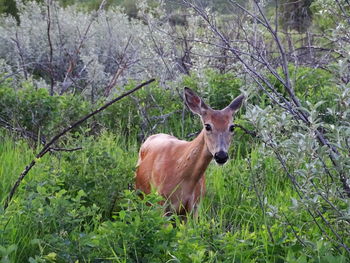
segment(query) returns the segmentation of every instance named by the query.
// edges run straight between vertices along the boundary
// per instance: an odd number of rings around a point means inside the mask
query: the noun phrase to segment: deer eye
[[[235,125],[233,123],[231,126],[230,124],[229,131],[232,132],[233,132],[235,127]]]
[[[212,129],[211,125],[209,124],[205,124],[205,128],[207,131],[211,131]]]

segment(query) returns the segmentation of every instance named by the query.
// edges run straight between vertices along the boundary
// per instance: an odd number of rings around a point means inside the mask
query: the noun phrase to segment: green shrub
[[[176,238],[176,232],[172,225],[171,217],[163,217],[163,208],[156,203],[162,199],[157,195],[153,194],[145,196],[142,200],[135,192],[125,191],[123,199],[120,205],[122,209],[114,216],[113,221],[107,221],[101,224],[97,231],[93,234],[90,242],[95,251],[88,256],[92,259],[99,258],[103,255],[103,259],[107,259],[118,262],[165,262],[171,259],[171,255],[168,252]]]
[[[83,100],[81,96],[78,95],[50,96],[46,88],[36,88],[28,82],[23,82],[22,87],[17,90],[7,85],[9,84],[0,84],[0,117],[14,127],[30,132],[36,135],[40,134],[43,135],[53,136],[57,131],[61,130],[80,117],[85,115],[91,108],[88,102]]]
[[[76,193],[82,190],[86,193],[85,200],[89,206],[95,204],[100,207],[104,215],[108,217],[113,210],[115,205],[121,197],[123,191],[133,185],[134,172],[137,160],[137,146],[135,143],[128,145],[126,140],[106,132],[101,134],[98,140],[93,137],[86,137],[82,136],[80,140],[83,149],[74,153],[60,153],[61,157],[56,169],[51,173],[63,180],[62,187],[68,191]]]
[[[292,86],[294,87],[294,91],[297,97],[304,103],[308,101],[312,104],[316,104],[321,101],[325,102],[320,109],[324,114],[327,108],[333,106],[336,96],[337,90],[336,86],[333,80],[332,74],[328,71],[319,68],[297,67],[293,65],[289,65],[289,70],[290,78],[292,81]],[[276,89],[277,90],[287,97],[289,97],[286,91],[281,82],[271,75],[269,79]],[[283,75],[282,69],[277,70],[282,77]],[[302,105],[306,107],[309,105]]]
[[[182,102],[173,92],[162,87],[158,83],[154,83],[140,90],[128,97],[112,105],[103,112],[102,111],[100,120],[103,126],[114,132],[120,133],[124,136],[135,136],[142,132],[148,131],[162,119],[156,118],[182,109]],[[174,119],[178,121],[181,119],[181,114],[174,114],[167,118],[160,129],[167,129],[168,121]],[[124,90],[128,90],[134,88],[135,84],[134,83],[130,83],[124,87]],[[170,127],[174,128],[171,124]]]
[[[214,109],[222,109],[227,106],[237,96],[241,94],[240,89],[243,85],[242,81],[236,77],[232,73],[228,73],[222,74],[217,72],[213,70],[207,70],[204,75],[205,80],[201,80],[197,77],[193,75],[184,77],[182,84],[194,90]],[[206,84],[201,84],[204,82]]]
[[[185,106],[182,97],[183,87],[179,87],[178,90],[167,89],[161,88],[157,82],[138,91],[131,96],[119,101],[74,130],[89,134],[98,133],[102,130],[106,129],[116,134],[129,138],[148,136],[152,133],[162,132],[171,133],[177,136],[183,137],[202,128],[198,119],[194,117],[189,111],[183,112]],[[19,127],[29,132],[50,137],[99,106],[103,105],[107,101],[101,100],[94,106],[82,96],[69,94],[49,96],[47,89],[41,88],[37,89],[28,82],[23,82],[22,87],[16,90],[7,84],[0,84],[0,117],[10,123],[15,127]],[[240,92],[241,81],[229,74],[222,75],[213,71],[208,71],[206,75],[208,86],[198,93],[215,109],[225,108]],[[195,87],[199,81],[194,77],[188,77],[183,80],[183,86]],[[122,90],[128,90],[134,87],[136,83],[129,83]]]

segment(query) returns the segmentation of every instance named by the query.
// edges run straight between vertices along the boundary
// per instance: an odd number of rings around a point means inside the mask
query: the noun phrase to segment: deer
[[[235,126],[233,122],[235,114],[240,108],[244,99],[242,94],[234,99],[228,106],[221,110],[215,110],[206,105],[202,98],[189,88],[184,87],[184,100],[190,110],[195,114],[199,115],[203,126],[203,128],[197,137],[191,141],[181,140],[171,135],[161,133],[150,136],[143,143],[140,148],[138,161],[136,166],[135,183],[136,189],[140,190],[146,194],[150,193],[154,190],[163,197],[164,197],[167,203],[166,210],[170,213],[174,212],[185,217],[192,212],[197,215],[198,203],[205,193],[205,171],[213,158],[218,165],[224,165],[229,158],[228,151],[232,138]]]

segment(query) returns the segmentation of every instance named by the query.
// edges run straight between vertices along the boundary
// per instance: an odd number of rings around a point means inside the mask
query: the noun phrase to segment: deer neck
[[[184,156],[184,163],[183,167],[185,172],[184,173],[184,180],[193,182],[195,185],[203,175],[213,157],[209,151],[205,142],[205,130],[203,129],[199,135],[192,141],[188,143],[187,150]]]

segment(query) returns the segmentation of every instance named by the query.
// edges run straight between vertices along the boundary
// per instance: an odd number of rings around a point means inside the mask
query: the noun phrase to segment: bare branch
[[[38,143],[39,142],[44,145],[46,142],[46,137],[40,134],[40,137],[36,134],[35,133],[19,127],[15,127],[8,122],[4,119],[0,117],[0,125],[12,132],[16,133],[23,137],[24,138],[28,139],[27,138],[31,139],[34,143]]]
[[[234,124],[234,126],[239,128],[245,132],[243,133],[245,133],[253,137],[257,137],[257,133],[254,131],[249,130],[242,126],[243,125],[238,124]]]
[[[118,64],[117,70],[115,72],[112,78],[109,83],[105,89],[105,91],[104,95],[107,97],[110,93],[112,89],[116,84],[117,81],[119,77],[127,67],[127,57],[126,59],[127,54],[127,50],[131,42],[132,37],[130,36],[125,46],[123,51],[122,56]]]
[[[20,44],[18,37],[18,33],[16,29],[16,35],[15,33],[16,39],[10,38],[15,42],[17,49],[20,60],[20,64],[22,68],[23,73],[26,80],[28,80],[28,75],[25,62],[23,52],[21,47]]]
[[[54,92],[54,78],[53,73],[54,75],[53,68],[53,48],[51,38],[51,8],[52,0],[47,0],[47,36],[49,48],[49,66],[48,64],[49,69],[50,87],[50,95],[53,96]]]

